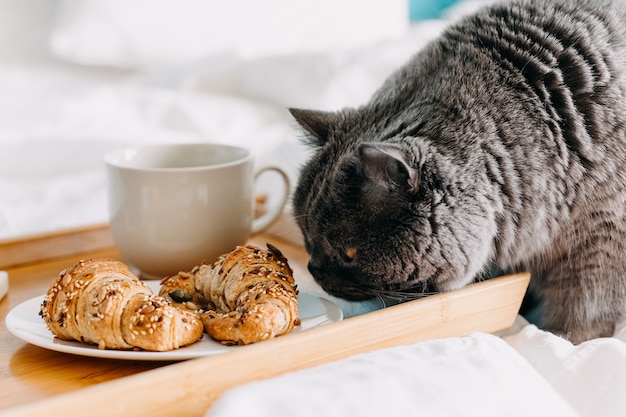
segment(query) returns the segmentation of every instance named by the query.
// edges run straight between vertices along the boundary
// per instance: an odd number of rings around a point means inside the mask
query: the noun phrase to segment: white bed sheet
[[[291,106],[331,109],[361,104],[391,71],[442,30],[451,20],[441,20],[418,23],[398,37],[340,50],[270,55],[244,59],[234,55],[217,55],[201,60],[139,72],[134,68],[103,69],[71,65],[47,55],[44,59],[28,57],[0,62],[0,239],[107,221],[105,190],[102,156],[108,150],[133,144],[163,142],[212,141],[250,146],[259,164],[278,164],[286,168],[295,181],[300,164],[306,159],[307,149],[298,142],[295,127],[286,109]],[[477,333],[460,338],[437,340],[384,350],[228,390],[207,416],[255,415],[260,416],[351,416],[408,415],[449,416],[467,415],[626,416],[626,326],[620,325],[614,337],[594,340],[577,346],[540,330],[520,319],[506,335],[496,336]],[[274,231],[285,236],[298,236],[291,222],[276,225]],[[360,314],[376,305],[344,305],[349,315]],[[467,1],[456,10],[472,9],[478,2]],[[303,277],[309,290],[316,287],[309,277]]]
[[[264,381],[251,383],[229,390],[207,413],[207,417],[223,417],[236,415],[275,416],[358,416],[377,417],[382,415],[405,416],[479,416],[483,417],[520,416],[582,416],[589,417],[625,415],[626,409],[626,343],[618,338],[598,339],[574,346],[565,340],[520,321],[512,335],[502,337],[476,333],[464,337],[435,340],[369,353]]]

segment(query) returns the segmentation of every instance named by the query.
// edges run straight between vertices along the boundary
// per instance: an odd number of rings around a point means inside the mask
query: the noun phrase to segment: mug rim
[[[136,171],[149,172],[175,172],[214,169],[219,169],[244,163],[252,159],[252,154],[250,150],[244,147],[219,143],[205,142],[187,142],[185,143],[168,143],[137,145],[118,149],[105,153],[104,158],[105,164],[111,167]],[[226,162],[211,164],[205,164],[182,167],[161,167],[139,166],[128,162],[128,154],[133,152],[140,152],[148,149],[187,148],[194,148],[192,147],[229,149],[235,151],[241,151],[245,154]]]

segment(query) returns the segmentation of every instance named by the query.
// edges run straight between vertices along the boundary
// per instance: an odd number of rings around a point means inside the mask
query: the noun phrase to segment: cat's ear
[[[321,146],[326,143],[332,131],[332,127],[336,122],[337,117],[336,113],[321,111],[310,110],[290,108],[289,111],[297,122],[311,135],[311,144],[317,146]]]
[[[419,171],[410,165],[409,155],[403,150],[388,144],[380,143],[364,143],[359,145],[358,149],[358,153],[363,175],[371,181],[378,185],[389,188],[393,185],[403,187],[407,187],[409,191],[417,191],[419,184]]]

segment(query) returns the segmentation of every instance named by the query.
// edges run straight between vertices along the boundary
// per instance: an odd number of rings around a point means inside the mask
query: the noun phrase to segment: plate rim
[[[106,349],[98,349],[97,345],[68,340],[62,340],[52,334],[38,314],[39,307],[45,295],[39,295],[23,301],[11,309],[5,319],[5,324],[8,331],[16,337],[30,344],[48,350],[80,356],[111,359],[147,361],[177,361],[186,360],[226,353],[242,347],[236,346],[225,346],[214,340],[205,332],[200,340],[190,345],[169,351],[159,352],[142,350]],[[304,331],[308,329],[343,320],[343,313],[340,307],[332,301],[318,294],[300,292],[299,297],[299,305],[308,298],[314,298],[320,301],[324,307],[324,314],[301,319],[306,328],[297,327],[292,332]],[[313,323],[307,328],[307,320],[323,316],[327,318],[319,323]],[[202,349],[199,344],[205,344],[209,342],[215,349]],[[32,316],[33,312],[40,323],[35,322]]]

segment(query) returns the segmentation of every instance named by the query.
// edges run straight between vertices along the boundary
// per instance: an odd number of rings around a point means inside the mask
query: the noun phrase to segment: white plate
[[[225,346],[212,339],[205,333],[202,339],[192,345],[171,351],[161,352],[121,350],[102,350],[93,345],[72,341],[62,340],[53,336],[39,315],[39,309],[44,297],[43,295],[23,302],[11,310],[6,318],[7,329],[14,335],[27,342],[40,347],[56,351],[78,355],[105,358],[131,360],[160,361],[170,361],[183,360],[223,353],[239,348],[236,346]],[[334,303],[326,299],[310,294],[300,293],[298,304],[299,316],[301,320],[301,325],[294,328],[293,332],[299,332],[333,322],[340,321],[343,317],[342,310]],[[158,292],[159,281],[145,281],[154,292]]]

